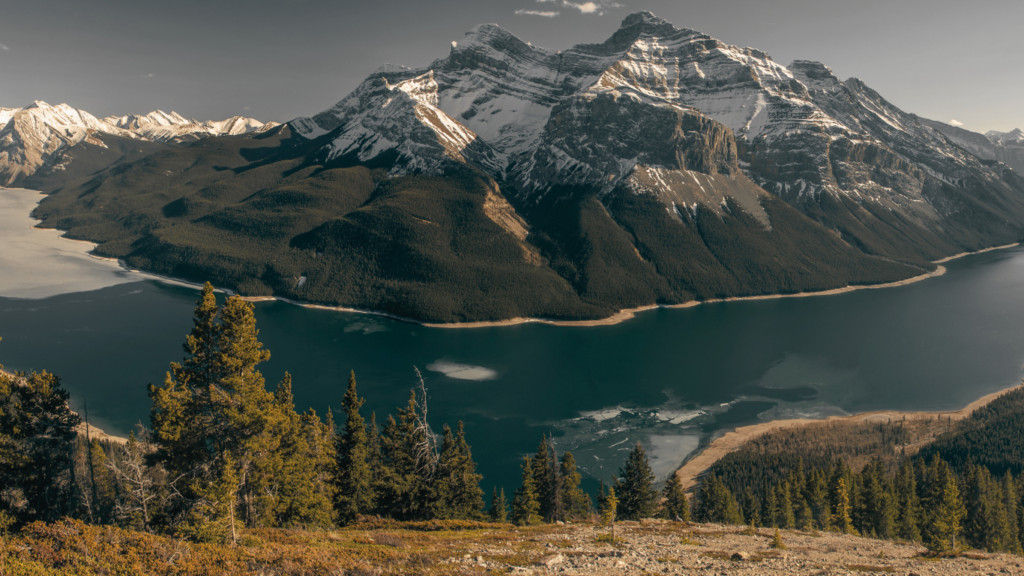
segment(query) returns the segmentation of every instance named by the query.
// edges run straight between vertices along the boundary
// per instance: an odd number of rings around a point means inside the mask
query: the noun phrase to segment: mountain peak
[[[666,25],[673,26],[667,21],[658,17],[649,11],[643,10],[628,15],[623,20],[619,29],[642,25]]]

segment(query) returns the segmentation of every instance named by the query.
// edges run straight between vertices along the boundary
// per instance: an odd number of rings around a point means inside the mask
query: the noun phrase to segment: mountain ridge
[[[188,120],[173,112],[169,113],[157,110],[145,115],[131,114],[125,116],[100,119],[85,111],[63,104],[53,106],[43,101],[36,101],[23,108],[0,108],[0,185],[9,186],[30,177],[43,167],[60,170],[66,167],[69,156],[62,155],[81,142],[101,147],[106,147],[102,135],[167,144],[179,144],[213,135],[235,135],[263,131],[278,125],[237,116],[220,122]]]
[[[857,78],[841,81],[822,63],[802,60],[783,67],[759,49],[735,47],[645,13],[630,15],[609,39],[560,51],[535,47],[493,24],[478,25],[426,68],[383,65],[333,107],[261,133],[207,138],[139,158],[116,162],[87,177],[61,179],[55,172],[45,184],[51,194],[35,212],[44,224],[99,243],[98,252],[150,271],[223,285],[250,296],[276,295],[299,301],[372,310],[434,323],[490,321],[524,317],[581,320],[605,318],[625,309],[733,297],[820,291],[903,280],[936,269],[931,260],[1017,242],[1024,236],[1024,179],[1004,165],[977,157],[919,118],[897,108]]]

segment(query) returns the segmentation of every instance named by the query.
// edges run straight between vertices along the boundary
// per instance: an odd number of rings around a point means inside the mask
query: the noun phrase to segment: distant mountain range
[[[761,51],[734,47],[642,12],[629,15],[608,41],[557,51],[534,47],[495,25],[479,25],[426,69],[383,66],[331,109],[272,128],[246,119],[204,124],[163,113],[99,120],[74,110],[60,110],[68,120],[29,147],[11,139],[23,110],[0,133],[0,163],[8,181],[53,192],[36,212],[45,224],[100,243],[99,252],[153,271],[226,285],[252,295],[276,294],[307,301],[371,309],[419,319],[446,322],[540,316],[573,319],[605,317],[622,308],[723,297],[816,290],[902,279],[934,269],[930,261],[961,252],[1015,242],[1024,237],[1024,179],[1015,170],[1024,159],[1020,132],[981,135],[903,112],[856,78],[840,82],[825,64],[799,60],[784,68]],[[42,152],[18,156],[19,146]]]
[[[103,147],[109,137],[150,142],[182,144],[210,136],[236,135],[262,131],[274,127],[276,123],[265,124],[249,118],[235,117],[220,122],[188,120],[174,112],[169,114],[158,110],[145,115],[132,115],[99,119],[87,112],[64,104],[52,106],[39,100],[24,108],[0,108],[0,185],[10,186],[34,174],[41,168],[56,170],[66,169],[71,156],[64,156],[82,142]]]

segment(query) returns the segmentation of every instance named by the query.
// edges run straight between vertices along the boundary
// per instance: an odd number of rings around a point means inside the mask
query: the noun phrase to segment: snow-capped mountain
[[[301,119],[294,122],[310,139],[329,130],[336,131],[338,135],[325,147],[326,161],[347,157],[362,162],[368,162],[385,152],[398,154],[391,170],[393,175],[418,172],[438,173],[446,161],[469,162],[500,172],[502,166],[491,147],[481,141],[476,134],[438,108],[438,87],[432,71],[392,84],[384,77],[368,80],[350,95],[316,120]]]
[[[130,114],[126,116],[105,118],[104,121],[116,127],[126,129],[149,141],[165,143],[181,143],[197,140],[206,136],[237,135],[265,131],[279,124],[273,122],[263,123],[253,119],[237,116],[221,121],[200,121],[185,118],[175,112],[166,113],[160,109],[145,115]]]
[[[41,101],[37,101],[15,112],[0,132],[0,186],[6,186],[31,175],[42,166],[54,158],[62,150],[85,141],[98,146],[106,146],[95,135],[100,134],[112,134],[127,138],[138,138],[130,132],[110,125],[87,112],[73,108],[65,104],[53,106]]]
[[[7,123],[21,108],[6,108],[0,107],[0,128],[4,127]]]
[[[107,123],[119,128],[130,130],[138,130],[144,125],[171,126],[193,124],[197,122],[185,118],[175,112],[166,113],[161,110],[157,110],[145,115],[131,114],[119,117],[113,116],[102,119]]]
[[[981,159],[988,160],[994,160],[1004,163],[1019,173],[1024,175],[1024,141],[1019,130],[1004,133],[991,131],[984,135],[942,122],[923,119],[918,120],[924,125],[932,128],[941,133],[958,146]]]
[[[915,255],[924,256],[945,251],[963,240],[946,237],[945,224],[980,209],[993,218],[1000,209],[980,208],[972,197],[993,194],[1023,210],[1024,199],[1011,193],[999,166],[990,166],[934,128],[894,106],[858,79],[840,81],[825,64],[801,60],[784,67],[756,49],[731,46],[694,30],[678,28],[646,11],[629,15],[610,40],[557,51],[534,47],[495,25],[479,25],[452,46],[449,56],[419,70],[390,66],[377,70],[351,95],[323,113],[291,122],[296,132],[310,138],[341,129],[328,149],[358,149],[359,160],[397,152],[403,160],[394,170],[426,169],[443,154],[443,147],[416,149],[419,159],[413,161],[405,136],[419,129],[408,115],[379,126],[361,119],[382,114],[392,99],[364,96],[429,78],[430,105],[457,124],[448,130],[472,135],[493,150],[497,163],[480,165],[520,199],[536,201],[554,188],[586,185],[606,195],[616,190],[655,192],[669,210],[700,204],[718,213],[728,197],[745,198],[741,205],[760,218],[755,187],[776,195],[849,240],[875,253],[898,255],[894,237],[909,235],[900,227],[911,226]],[[729,169],[730,155],[742,170]]]
[[[993,143],[1002,146],[1024,147],[1024,133],[1018,128],[1008,132],[989,131],[985,134]]]
[[[246,134],[265,130],[277,125],[273,123],[265,124],[249,118],[237,117],[217,122],[199,122],[186,119],[174,112],[168,114],[159,110],[145,115],[132,115],[100,119],[85,111],[63,104],[53,106],[38,100],[25,108],[0,110],[0,186],[7,186],[32,175],[43,166],[55,162],[62,168],[67,159],[63,152],[81,143],[107,148],[104,137],[116,137],[162,143],[181,143],[209,136]]]

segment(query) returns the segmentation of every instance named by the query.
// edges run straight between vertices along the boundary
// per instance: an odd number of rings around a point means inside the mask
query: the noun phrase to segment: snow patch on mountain
[[[17,112],[21,110],[20,108],[6,108],[0,107],[0,130],[4,127]]]
[[[539,196],[558,185],[595,187],[604,194],[626,181],[633,190],[670,190],[659,181],[691,181],[687,173],[716,176],[718,167],[732,162],[756,183],[796,205],[819,202],[823,194],[879,205],[923,226],[955,208],[924,192],[932,184],[961,187],[970,177],[990,170],[952,140],[891,104],[857,78],[842,81],[824,64],[800,59],[785,67],[760,50],[729,45],[695,30],[678,28],[646,11],[628,15],[613,36],[601,44],[582,44],[560,52],[534,46],[493,24],[478,25],[452,46],[449,55],[419,70],[390,65],[380,69],[337,105],[311,118],[296,119],[291,126],[306,138],[315,138],[344,126],[344,134],[332,145],[338,154],[359,148],[359,159],[394,149],[403,159],[403,171],[437,163],[412,157],[418,149],[394,121],[377,121],[382,104],[373,99],[381,86],[395,87],[433,116],[417,115],[418,122],[445,128],[432,136],[453,157],[473,134],[473,145],[486,144],[495,159],[491,174],[511,180],[517,194]],[[707,191],[665,201],[691,207],[695,201],[717,211],[724,210],[726,196]],[[659,133],[661,122],[689,125],[677,136]],[[743,209],[761,217],[753,195],[738,191],[746,200]],[[692,119],[704,118],[726,127],[732,136],[722,136],[720,130]],[[738,149],[732,159],[720,144],[734,138]],[[1024,134],[994,137],[1024,143]]]
[[[266,130],[278,124],[260,122],[251,118],[235,117],[220,121],[199,122],[187,119],[174,112],[167,113],[159,110],[143,115],[136,114],[100,119],[85,111],[63,104],[53,106],[41,101],[36,101],[28,107],[17,109],[0,109],[0,185],[9,185],[32,174],[42,166],[57,157],[59,153],[84,141],[97,146],[106,147],[99,135],[106,134],[127,138],[166,143],[179,143],[210,136],[246,134]]]

